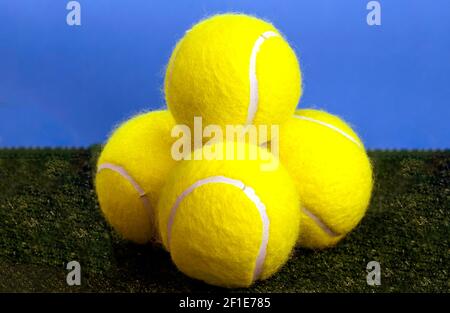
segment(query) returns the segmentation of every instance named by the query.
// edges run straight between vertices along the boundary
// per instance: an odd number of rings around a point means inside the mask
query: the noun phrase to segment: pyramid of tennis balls
[[[123,238],[142,244],[150,242],[161,244],[169,253],[177,268],[186,275],[213,285],[228,287],[247,287],[256,281],[266,279],[278,271],[288,259],[296,245],[317,250],[334,246],[360,222],[368,206],[372,188],[372,168],[362,142],[350,126],[338,117],[322,111],[310,109],[296,110],[302,91],[302,77],[296,54],[281,33],[270,23],[252,16],[240,14],[221,14],[202,20],[185,33],[174,49],[167,67],[164,89],[168,110],[148,112],[135,116],[118,127],[107,142],[98,160],[96,188],[101,209],[107,221]],[[230,125],[240,125],[243,133],[253,126],[257,138],[269,138],[263,142],[255,142],[246,135],[231,139],[224,136],[205,142],[205,138],[191,150],[183,151],[181,160],[173,156],[179,149],[177,136],[183,131],[191,136],[195,131],[195,119],[200,117],[206,133],[207,125],[216,125],[215,133],[225,133]]]

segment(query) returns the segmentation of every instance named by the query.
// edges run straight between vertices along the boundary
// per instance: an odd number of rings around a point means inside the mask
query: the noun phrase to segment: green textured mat
[[[0,150],[0,291],[96,291],[147,292],[224,291],[186,277],[173,266],[167,253],[150,245],[138,246],[120,240],[105,223],[100,213],[93,188],[93,167],[100,147],[96,146],[90,149],[32,149]],[[449,292],[450,236],[450,151],[373,151],[369,153],[374,165],[376,183],[371,205],[361,224],[342,242],[335,248],[316,252],[300,249],[295,250],[291,259],[278,274],[266,281],[256,283],[252,288],[238,291],[273,292]],[[80,261],[82,269],[82,286],[72,287],[67,286],[65,264],[72,260]],[[366,284],[366,264],[373,259],[381,264],[381,285],[372,287]]]

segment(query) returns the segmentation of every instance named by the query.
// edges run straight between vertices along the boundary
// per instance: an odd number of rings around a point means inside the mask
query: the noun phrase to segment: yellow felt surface
[[[145,192],[151,207],[155,210],[160,191],[171,168],[175,165],[175,161],[171,158],[170,150],[173,140],[169,134],[175,122],[169,111],[156,111],[138,115],[121,125],[113,134],[104,147],[98,161],[98,166],[104,163],[111,163],[122,167],[141,187]],[[102,211],[106,219],[114,228],[119,233],[125,238],[140,243],[144,243],[150,240],[153,229],[157,224],[143,205],[138,193],[131,183],[115,172],[105,168],[96,175],[96,188],[99,201]]]
[[[302,222],[299,240],[301,246],[312,248],[322,248],[333,246],[358,224],[364,215],[369,203],[372,189],[372,167],[361,141],[353,130],[343,121],[337,117],[322,111],[314,110],[298,110],[295,115],[305,116],[331,124],[346,132],[360,143],[361,147],[356,144],[336,131],[313,122],[292,117],[280,130],[280,160],[286,167],[296,183],[303,206],[317,217],[338,236],[331,236],[322,230],[316,222],[302,213]]]
[[[172,228],[170,251],[173,261],[181,271],[191,277],[202,280],[210,284],[228,287],[245,287],[251,284],[257,255],[262,239],[262,221],[256,206],[246,197],[242,190],[230,185],[216,183],[201,186],[182,200],[177,210]],[[287,260],[298,237],[300,213],[298,196],[294,183],[285,169],[280,165],[275,171],[261,171],[261,160],[247,160],[181,161],[172,171],[164,188],[158,205],[159,225],[164,246],[168,247],[168,238],[167,229],[171,209],[179,195],[196,181],[213,176],[224,176],[242,181],[245,185],[253,188],[265,206],[270,223],[269,230],[269,240],[262,273],[259,279],[265,279],[277,271]],[[242,143],[217,143],[217,149],[225,154],[229,146],[242,146],[256,148],[261,158],[273,158],[266,150]]]
[[[250,16],[239,14],[225,14],[213,16],[200,22],[187,32],[177,45],[169,61],[165,81],[165,96],[170,110],[178,123],[192,126],[194,116],[202,116],[204,125],[214,124],[221,125],[246,124],[250,94],[249,66],[252,49],[256,41],[264,32],[271,31],[279,33],[272,24]],[[289,118],[293,113],[301,95],[301,74],[295,53],[283,37],[272,37],[265,40],[261,46],[256,58],[256,75],[258,82],[258,108],[253,124],[280,124]]]

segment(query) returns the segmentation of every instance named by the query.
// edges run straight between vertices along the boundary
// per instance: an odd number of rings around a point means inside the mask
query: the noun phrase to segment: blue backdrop
[[[322,108],[343,117],[355,127],[369,148],[450,148],[450,0],[381,0],[381,26],[368,26],[366,21],[368,0],[339,1],[333,0],[252,1],[246,0],[163,1],[135,0],[81,0],[81,26],[68,26],[66,20],[68,0],[0,0],[0,146],[84,146],[104,141],[114,125],[140,110],[165,107],[162,89],[165,65],[176,42],[191,25],[200,19],[214,13],[231,11],[255,14],[272,22],[283,32],[299,55],[304,77],[304,93],[299,106]]]

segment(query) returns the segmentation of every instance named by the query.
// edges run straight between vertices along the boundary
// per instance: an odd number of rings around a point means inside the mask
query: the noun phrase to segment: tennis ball
[[[172,140],[171,135],[171,129],[174,125],[174,121],[169,111],[156,111],[138,115],[121,125],[112,135],[104,147],[98,160],[95,185],[101,209],[106,219],[118,233],[126,239],[142,244],[154,240],[158,240],[157,224],[154,217],[158,196],[168,173],[175,163],[171,156],[170,149]]]
[[[194,116],[202,117],[204,125],[266,125],[279,125],[293,115],[302,92],[300,67],[295,53],[277,29],[271,24],[255,17],[242,14],[223,14],[213,16],[202,21],[192,27],[177,44],[168,63],[165,79],[165,95],[168,106],[178,124],[188,125],[192,129]]]
[[[228,287],[249,287],[255,280],[267,278],[277,271],[287,260],[298,237],[300,213],[298,196],[294,183],[285,169],[280,165],[271,171],[263,171],[260,166],[267,160],[272,162],[274,157],[266,150],[243,142],[230,142],[224,141],[192,152],[207,155],[206,148],[218,151],[217,155],[224,156],[199,160],[183,160],[173,169],[161,193],[157,211],[161,236],[164,247],[170,252],[173,261],[180,271],[191,277],[213,285]],[[230,150],[233,157],[226,159]],[[255,151],[258,157],[250,157]]]
[[[333,246],[355,227],[363,217],[370,201],[372,186],[372,167],[362,142],[357,135],[344,121],[337,117],[322,111],[308,109],[299,111],[280,129],[279,148],[280,160],[286,167],[296,183],[302,203],[302,220],[299,244],[305,247],[318,249]]]

